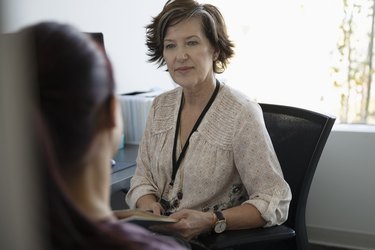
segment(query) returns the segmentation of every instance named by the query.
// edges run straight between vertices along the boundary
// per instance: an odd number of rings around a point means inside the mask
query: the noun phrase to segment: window
[[[364,123],[375,124],[375,99],[374,101],[375,94],[373,88],[371,88],[374,70],[373,67],[374,17],[375,4],[373,0],[346,0],[343,7],[344,17],[340,26],[341,36],[337,44],[336,63],[333,67],[334,85],[341,90],[340,97],[341,110],[339,115],[342,122],[351,123]]]
[[[235,0],[231,1],[223,0],[212,0],[204,2],[210,2],[219,7],[223,14],[227,24],[229,33],[236,46],[235,51],[235,57],[224,74],[217,76],[229,85],[242,91],[260,102],[278,103],[288,105],[293,105],[335,115],[339,123],[350,123],[375,124],[375,86],[371,88],[374,73],[372,60],[373,50],[373,42],[374,0],[273,0],[253,1]]]

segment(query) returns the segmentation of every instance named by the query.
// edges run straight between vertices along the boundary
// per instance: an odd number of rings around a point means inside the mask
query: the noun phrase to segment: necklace
[[[220,88],[220,84],[218,80],[216,80],[216,86],[214,91],[208,102],[196,122],[188,137],[182,150],[177,160],[176,157],[176,150],[177,146],[178,136],[180,125],[180,119],[182,108],[183,97],[181,97],[181,101],[177,119],[175,133],[173,148],[172,157],[172,162],[173,166],[171,180],[170,185],[172,185],[173,186],[176,175],[182,161],[186,153],[187,149],[189,145],[189,141],[191,136],[197,129],[204,117],[207,112],[211,106],[216,97],[218,93]]]

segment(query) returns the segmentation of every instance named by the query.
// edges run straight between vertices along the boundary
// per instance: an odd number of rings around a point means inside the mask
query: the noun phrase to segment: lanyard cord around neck
[[[175,133],[173,149],[172,156],[172,161],[173,167],[171,180],[170,185],[173,185],[177,172],[184,157],[186,153],[187,149],[189,145],[189,141],[191,136],[197,129],[204,117],[207,112],[211,106],[217,95],[220,87],[220,84],[218,80],[216,80],[216,87],[211,97],[196,122],[186,141],[184,146],[177,160],[176,159],[176,153],[177,143],[178,133],[180,125],[180,119],[182,108],[183,95],[181,98],[181,102],[178,114]]]

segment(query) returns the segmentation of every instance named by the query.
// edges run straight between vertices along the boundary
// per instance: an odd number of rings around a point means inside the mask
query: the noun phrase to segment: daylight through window
[[[236,55],[226,72],[218,77],[260,102],[266,102],[297,106],[335,115],[338,123],[375,124],[375,93],[373,81],[374,67],[373,58],[374,44],[374,0],[286,0],[282,1],[276,0],[250,1],[236,0],[207,0],[220,8],[227,23],[229,33],[236,46]]]

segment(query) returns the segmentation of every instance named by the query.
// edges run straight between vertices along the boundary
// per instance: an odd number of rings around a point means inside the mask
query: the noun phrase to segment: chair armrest
[[[281,226],[277,226],[266,228],[248,229],[227,231],[221,234],[211,234],[207,236],[201,238],[201,242],[210,249],[218,249],[248,244],[253,243],[269,241],[276,240],[286,239],[295,237],[295,231],[292,229],[284,225],[279,225]]]

